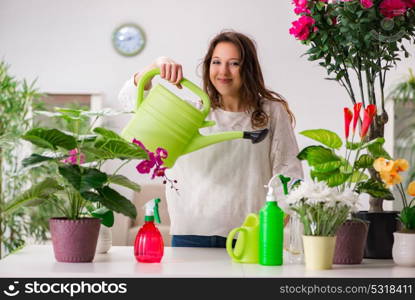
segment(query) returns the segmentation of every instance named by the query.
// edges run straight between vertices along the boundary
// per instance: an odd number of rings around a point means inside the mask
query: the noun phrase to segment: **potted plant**
[[[365,109],[368,105],[376,105],[378,113],[374,117],[374,122],[368,134],[367,141],[376,141],[376,139],[384,137],[384,127],[388,120],[385,104],[384,90],[386,83],[387,72],[398,63],[402,54],[408,57],[409,53],[405,47],[407,42],[415,39],[415,2],[403,0],[293,0],[295,7],[294,11],[300,18],[293,22],[289,33],[309,48],[305,53],[310,61],[318,61],[320,66],[325,68],[331,80],[338,82],[346,91],[353,104],[362,102]],[[383,212],[383,198],[371,195],[369,212]],[[372,181],[380,180],[377,173],[373,168],[368,168]],[[395,218],[395,213],[389,216],[385,213],[386,218]]]
[[[395,122],[395,144],[396,156],[404,158],[408,160],[410,167],[405,184],[408,184],[415,179],[415,122],[413,115],[415,108],[415,77],[411,68],[410,67],[408,76],[396,84],[388,96],[388,98],[394,100]]]
[[[356,194],[351,189],[347,188],[343,191],[328,186],[326,182],[303,181],[291,191],[287,198],[290,208],[297,213],[304,228],[303,242],[305,263],[307,269],[317,270],[328,269],[332,268],[333,259],[336,241],[336,233],[339,227],[344,223],[351,211],[355,209],[358,198]]]
[[[400,230],[394,232],[394,240],[392,252],[393,259],[396,264],[403,266],[415,266],[415,198],[408,201],[406,193],[411,196],[415,197],[415,181],[410,182],[406,192],[404,189],[402,182],[402,178],[399,173],[409,169],[409,164],[405,159],[389,160],[389,161],[382,157],[374,161],[374,167],[379,173],[386,186],[391,187],[395,185],[402,201],[403,207],[398,216],[401,226]]]
[[[326,182],[329,187],[337,187],[341,192],[348,188],[359,194],[365,193],[375,197],[391,200],[394,199],[392,193],[386,188],[380,180],[370,178],[364,172],[372,166],[375,159],[381,156],[389,156],[383,147],[384,138],[378,138],[368,142],[366,138],[377,108],[373,105],[369,105],[364,111],[363,123],[358,133],[357,126],[361,111],[362,103],[357,103],[353,109],[353,113],[348,107],[344,108],[345,142],[334,132],[323,129],[306,130],[299,133],[318,142],[321,144],[304,147],[297,156],[300,160],[305,160],[310,167],[310,175],[314,180]],[[339,230],[338,241],[336,247],[335,262],[343,264],[354,264],[361,263],[365,250],[368,232],[371,231],[372,223],[369,228],[367,223],[355,219],[347,221]],[[380,234],[387,237],[382,239],[381,249],[387,248],[391,252],[395,227],[390,229],[390,235],[386,231]],[[339,153],[345,145],[344,156]],[[390,248],[385,240],[389,241]]]
[[[80,135],[76,132],[64,132],[51,128],[34,128],[25,133],[22,138],[46,151],[39,154],[34,153],[22,162],[28,168],[36,168],[44,164],[51,164],[55,166],[55,172],[41,182],[33,186],[7,205],[6,209],[10,210],[24,203],[34,205],[44,201],[48,201],[57,205],[63,216],[50,219],[50,226],[56,261],[67,262],[87,262],[93,260],[101,221],[105,225],[112,226],[113,218],[113,211],[123,214],[131,218],[136,218],[136,207],[127,199],[110,186],[114,184],[119,185],[135,190],[139,190],[139,186],[124,176],[116,173],[126,164],[132,160],[139,159],[147,159],[148,155],[142,148],[131,142],[126,141],[113,131],[99,127],[94,129],[91,123],[90,134]],[[108,113],[66,109],[58,109],[54,115],[69,120],[79,119],[83,116],[94,116],[95,120],[100,116]],[[117,159],[121,160],[120,166],[111,175],[102,171],[103,164],[109,159]],[[61,206],[59,199],[63,199],[65,204]]]
[[[0,61],[0,173],[0,259],[17,250],[24,246],[26,239],[30,237],[37,239],[43,232],[36,227],[32,219],[24,217],[24,212],[22,208],[13,209],[13,211],[6,209],[7,204],[14,199],[22,188],[29,183],[31,174],[21,172],[22,168],[21,161],[24,150],[24,146],[19,136],[29,129],[32,123],[31,110],[33,101],[41,97],[38,91],[35,87],[35,82],[29,83],[24,80],[20,81],[9,74],[9,67],[4,61]]]

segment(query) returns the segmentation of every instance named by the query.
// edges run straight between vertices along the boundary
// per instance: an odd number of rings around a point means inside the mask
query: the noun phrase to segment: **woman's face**
[[[210,80],[218,92],[223,96],[239,96],[239,92],[242,85],[240,73],[240,69],[241,59],[239,50],[232,42],[219,42],[214,49],[211,61],[209,72]]]

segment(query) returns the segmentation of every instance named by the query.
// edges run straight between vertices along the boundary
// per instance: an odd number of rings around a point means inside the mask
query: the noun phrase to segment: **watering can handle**
[[[243,249],[241,253],[239,255],[235,255],[234,250],[233,252],[232,244],[235,234],[239,231],[241,231],[241,234],[247,234],[247,229],[242,227],[237,227],[239,228],[234,228],[228,235],[226,242],[226,249],[230,257],[237,261],[238,261],[242,258],[244,249],[246,249],[245,248],[244,244],[242,248]]]
[[[204,118],[209,114],[211,103],[210,105],[210,100],[207,94],[201,89],[196,85],[187,79],[183,78],[179,83],[186,87],[197,95],[201,98],[203,104],[202,111]],[[148,81],[152,79],[155,76],[160,74],[160,68],[155,68],[143,74],[138,83],[138,92],[137,103],[136,107],[138,108],[144,100],[144,88]]]

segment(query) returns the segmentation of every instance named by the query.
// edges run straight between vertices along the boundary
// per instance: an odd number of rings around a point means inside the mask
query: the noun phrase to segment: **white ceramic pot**
[[[402,266],[413,267],[415,266],[415,233],[406,233],[394,232],[394,242],[392,250],[392,254],[395,264]]]
[[[112,245],[112,233],[111,228],[109,228],[101,224],[97,243],[96,252],[96,253],[103,254],[108,252]]]

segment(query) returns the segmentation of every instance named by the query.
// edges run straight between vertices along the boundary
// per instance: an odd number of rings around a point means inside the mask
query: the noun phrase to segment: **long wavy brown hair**
[[[210,80],[209,72],[213,53],[216,45],[222,42],[231,42],[239,49],[241,58],[240,71],[241,80],[243,82],[240,93],[242,106],[251,114],[251,123],[253,128],[261,128],[268,124],[269,118],[262,108],[263,100],[265,99],[282,103],[288,114],[292,124],[294,125],[295,121],[294,115],[290,109],[286,100],[281,95],[266,88],[264,82],[263,76],[259,62],[256,47],[254,41],[245,35],[234,31],[226,31],[219,34],[211,40],[208,50],[202,63],[203,83],[203,87],[205,91],[209,96],[211,100],[213,109],[221,107],[221,96]]]

